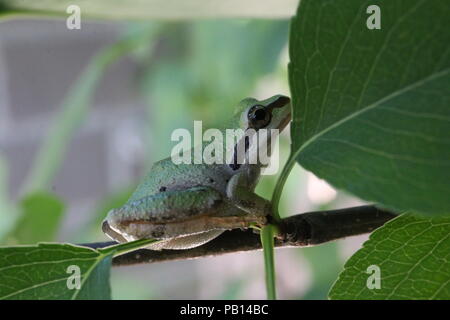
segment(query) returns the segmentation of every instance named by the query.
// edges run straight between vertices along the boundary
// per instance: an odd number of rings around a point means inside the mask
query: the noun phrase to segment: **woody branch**
[[[323,211],[305,213],[285,218],[278,223],[279,233],[275,241],[275,247],[303,247],[316,245],[347,237],[369,233],[382,225],[396,216],[394,213],[371,206],[361,206],[337,210]],[[218,255],[235,252],[250,251],[262,249],[259,235],[250,230],[242,231],[238,229],[225,232],[215,239],[201,246],[186,250],[168,250],[156,251],[145,249],[137,250],[114,258],[113,265],[120,266],[197,258]],[[101,248],[115,244],[115,242],[85,243],[84,246],[95,248]]]

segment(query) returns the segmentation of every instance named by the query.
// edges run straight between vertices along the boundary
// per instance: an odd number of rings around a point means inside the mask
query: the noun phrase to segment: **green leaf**
[[[109,279],[112,257],[144,247],[157,241],[152,239],[142,239],[137,241],[120,244],[97,250],[69,244],[43,243],[33,246],[22,246],[0,247],[0,299],[110,299],[110,290]]]
[[[411,215],[402,215],[375,231],[361,249],[348,260],[343,271],[331,290],[329,295],[331,299],[450,299],[450,218],[433,218],[429,219],[421,218]],[[366,270],[371,266],[379,267],[380,289],[369,289],[367,283],[374,285],[373,278],[369,279],[370,276],[376,276],[374,270]]]
[[[243,2],[239,0],[229,0],[224,3],[223,0],[187,0],[177,1],[155,0],[127,0],[115,1],[113,7],[110,0],[80,0],[75,2],[71,0],[0,0],[0,14],[3,9],[5,13],[16,14],[51,15],[59,15],[68,16],[66,9],[71,5],[78,5],[81,9],[81,16],[108,19],[145,19],[154,18],[175,20],[173,19],[202,18],[247,17],[272,18],[288,17],[293,14],[297,5],[299,0],[285,0],[281,2],[277,0],[253,1]]]
[[[97,250],[65,244],[40,244],[36,246],[24,246],[0,248],[0,299],[110,299],[109,275],[112,253],[106,254],[100,254]],[[69,267],[79,268],[80,276],[80,288],[69,289],[68,285],[72,284],[76,275]]]
[[[36,192],[25,197],[21,202],[21,207],[22,211],[21,218],[16,227],[16,229],[12,235],[15,241],[22,244],[30,244],[45,241],[53,241],[57,232],[65,209],[65,205],[56,195],[46,192]]]
[[[275,274],[274,251],[274,240],[275,230],[273,225],[267,225],[262,228],[260,236],[261,238],[261,242],[263,247],[264,259],[265,271],[266,283],[267,299],[272,300],[276,300],[276,278]]]
[[[289,78],[293,98],[292,157],[281,179],[275,198],[276,203],[287,173],[296,161],[308,170],[337,187],[351,192],[362,199],[374,202],[396,211],[408,210],[429,215],[450,213],[450,134],[450,32],[448,22],[449,1],[402,1],[398,0],[380,1],[319,1],[303,0],[291,26]],[[367,15],[366,10],[369,5],[378,5],[381,10],[381,30],[369,30],[366,26]]]

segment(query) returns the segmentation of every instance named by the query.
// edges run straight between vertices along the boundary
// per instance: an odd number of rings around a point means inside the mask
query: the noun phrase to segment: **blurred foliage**
[[[244,276],[242,277],[237,277],[228,282],[223,292],[217,297],[216,298],[220,300],[232,300],[241,299],[242,297],[242,292],[247,284],[248,280],[249,279]]]
[[[163,19],[170,20],[185,19],[242,17],[265,18],[288,17],[294,13],[299,0],[287,0],[279,1],[275,0],[255,1],[228,0],[225,4],[222,0],[187,0],[177,1],[155,0],[129,0],[115,1],[113,7],[110,0],[97,0],[95,1],[82,1],[83,15],[89,19],[126,20],[137,20],[146,21],[152,19],[162,20]],[[0,0],[0,18],[11,16],[57,16],[55,17],[66,16],[67,7],[78,3],[71,0],[47,0],[43,1],[27,0]]]
[[[57,196],[48,192],[42,191],[29,194],[21,200],[20,206],[21,212],[21,217],[17,224],[15,229],[12,234],[12,239],[8,239],[14,243],[23,244],[32,244],[45,241],[54,241],[60,226],[61,219],[63,215],[65,208],[64,202]]]
[[[146,299],[158,299],[162,298],[155,292],[158,288],[153,287],[149,286],[138,277],[134,277],[128,273],[121,272],[113,268],[111,272],[112,274],[110,280],[112,292],[111,293],[113,300],[123,300]]]
[[[1,243],[6,236],[14,226],[17,219],[18,214],[16,208],[13,203],[9,200],[8,195],[8,170],[7,163],[0,153],[0,241]]]
[[[152,25],[143,25],[141,28],[135,29],[115,44],[99,52],[89,63],[61,105],[61,109],[56,116],[45,140],[36,157],[33,167],[30,172],[25,183],[24,190],[25,193],[37,190],[46,190],[50,185],[62,163],[68,143],[75,132],[84,122],[89,111],[91,100],[100,80],[107,69],[113,63],[125,55],[137,49],[141,46],[146,46],[155,34],[156,28]]]
[[[135,188],[135,185],[129,187],[118,190],[120,191],[113,192],[109,194],[103,199],[101,199],[97,205],[96,209],[94,209],[91,216],[89,220],[82,229],[77,235],[75,240],[73,241],[85,243],[89,238],[89,241],[100,241],[104,240],[105,236],[102,231],[100,227],[102,222],[109,211],[113,208],[117,208],[123,205],[128,199],[131,195]]]
[[[338,245],[336,242],[328,243],[318,246],[300,249],[296,249],[296,251],[304,256],[311,266],[313,279],[313,286],[307,291],[305,295],[299,298],[306,300],[326,299],[329,291],[332,285],[336,280],[339,273],[343,267],[343,263],[338,255]]]
[[[63,211],[56,202],[63,203],[53,195],[47,193],[64,159],[68,144],[77,129],[82,126],[87,116],[93,95],[101,78],[110,65],[126,54],[143,46],[147,46],[157,29],[153,24],[143,24],[130,29],[123,38],[113,45],[99,52],[89,63],[66,97],[54,119],[46,138],[39,150],[24,183],[21,196],[17,204],[10,204],[7,199],[7,188],[2,188],[2,182],[6,180],[6,173],[1,172],[3,163],[0,163],[0,207],[6,216],[0,230],[0,240],[9,234],[8,240],[17,243],[31,243],[39,241],[48,241],[53,240]],[[40,226],[31,230],[33,225]]]

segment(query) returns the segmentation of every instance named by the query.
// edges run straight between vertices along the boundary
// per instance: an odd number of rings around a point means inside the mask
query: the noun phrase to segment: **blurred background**
[[[83,243],[108,240],[100,229],[100,223],[109,209],[122,205],[153,162],[168,156],[175,143],[170,140],[171,131],[178,128],[193,129],[193,120],[203,120],[204,128],[217,126],[229,116],[237,102],[248,95],[262,100],[274,94],[289,94],[287,78],[289,20],[219,20],[187,22],[123,23],[113,22],[103,23],[83,21],[81,30],[68,30],[64,20],[8,20],[0,23],[0,240],[2,245],[29,244],[44,241]],[[263,252],[249,252],[192,260],[113,268],[111,284],[114,299],[265,299]],[[328,291],[349,256],[360,247],[366,236],[361,236],[310,248],[276,250],[278,294],[281,299],[326,299]],[[287,216],[308,211],[334,209],[362,204],[358,200],[333,188],[297,166],[292,172],[283,192],[281,214]],[[258,193],[267,198],[271,196],[277,176],[264,176],[257,188]],[[289,134],[284,134],[280,142],[281,164],[285,161],[289,151]]]

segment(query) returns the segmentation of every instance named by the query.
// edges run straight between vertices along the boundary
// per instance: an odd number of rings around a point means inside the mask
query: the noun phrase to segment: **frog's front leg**
[[[185,249],[198,246],[214,238],[227,229],[244,228],[256,221],[245,212],[231,203],[227,197],[211,187],[193,187],[187,189],[168,191],[148,196],[138,200],[128,203],[119,209],[111,210],[104,222],[103,227],[104,232],[114,239],[120,242],[147,238],[151,238],[163,240],[162,244],[149,248],[154,249],[168,248],[173,249]]]
[[[254,192],[255,183],[250,182],[255,180],[251,178],[255,173],[249,168],[233,176],[228,183],[227,188],[227,196],[234,204],[252,216],[261,217],[266,217],[272,214],[271,202],[261,197]]]

